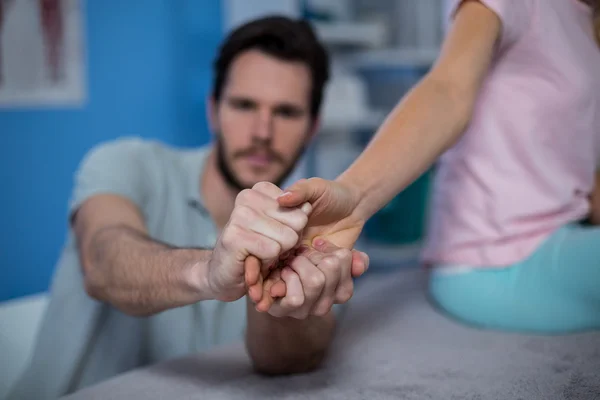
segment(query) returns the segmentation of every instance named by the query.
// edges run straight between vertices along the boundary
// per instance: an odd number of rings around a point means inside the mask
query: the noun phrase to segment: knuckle
[[[298,308],[302,306],[304,302],[304,298],[301,296],[297,295],[293,295],[288,298],[288,303],[291,308]]]
[[[232,213],[231,218],[235,223],[240,223],[245,224],[254,220],[257,216],[257,212],[252,208],[248,206],[244,205],[239,205],[234,208]]]
[[[328,314],[329,310],[325,311],[323,311],[325,310],[320,308],[320,309],[315,310],[313,313],[313,315],[319,317],[323,317]]]
[[[352,297],[354,292],[353,287],[353,285],[349,285],[341,288],[337,291],[336,296],[337,301],[341,303],[345,303],[349,301]]]
[[[236,205],[241,204],[246,204],[250,202],[254,196],[253,190],[249,189],[245,189],[241,191],[240,191],[236,197],[235,203]]]
[[[319,271],[312,274],[311,275],[308,282],[307,283],[308,286],[313,289],[317,289],[321,288],[325,285],[326,279],[325,275],[323,272]]]
[[[240,237],[240,232],[238,227],[234,225],[228,225],[224,230],[221,236],[221,242],[224,247],[227,248],[235,247],[236,243],[239,243]]]
[[[299,231],[303,230],[306,226],[308,222],[308,217],[306,213],[305,213],[301,210],[294,210],[290,219],[291,228],[295,230],[295,231]]]
[[[347,291],[348,291],[350,295],[351,297],[354,291],[354,282],[352,278],[350,276],[347,280],[346,284],[345,286]]]
[[[299,239],[299,235],[294,231],[285,225],[281,225],[281,246],[285,252],[295,247]]]
[[[277,305],[274,305],[269,309],[268,314],[274,317],[279,318],[283,317],[285,314],[285,313],[281,308],[281,307]]]
[[[259,250],[264,258],[268,258],[269,259],[278,257],[282,250],[280,244],[273,240],[263,236],[262,235],[257,244],[258,244]]]
[[[318,266],[323,258],[321,253],[310,247],[302,247],[301,250],[300,256],[304,257],[305,258],[311,263]]]
[[[264,193],[269,191],[273,191],[273,189],[278,189],[277,186],[270,182],[262,181],[257,183],[251,188],[254,190]]]
[[[323,301],[317,306],[313,312],[314,316],[325,316],[330,311],[333,304],[334,303],[330,300],[326,300],[328,301]]]
[[[334,255],[343,263],[347,263],[351,262],[352,258],[352,251],[347,249],[339,249],[334,252]]]
[[[324,268],[330,269],[334,269],[339,268],[340,264],[340,260],[336,257],[327,257],[322,260],[322,264]]]

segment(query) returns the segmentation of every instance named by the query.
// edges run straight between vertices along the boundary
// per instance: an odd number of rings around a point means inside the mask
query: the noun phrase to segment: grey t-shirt
[[[213,346],[241,340],[246,324],[245,298],[229,303],[214,301],[203,301],[193,305],[169,310],[148,318],[129,317],[108,305],[92,300],[84,290],[81,268],[73,233],[69,231],[67,241],[61,255],[52,285],[49,305],[41,326],[31,363],[11,393],[9,399],[52,399],[132,369],[171,358],[207,350]],[[217,238],[217,230],[203,205],[200,189],[200,177],[209,151],[208,147],[192,150],[176,149],[157,142],[128,138],[99,145],[85,157],[77,173],[69,210],[69,216],[89,197],[103,193],[118,194],[131,200],[142,212],[151,237],[175,246],[212,248]]]

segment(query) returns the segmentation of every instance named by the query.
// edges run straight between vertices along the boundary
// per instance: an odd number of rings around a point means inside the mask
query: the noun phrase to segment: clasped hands
[[[311,315],[322,316],[329,312],[334,304],[346,303],[352,296],[354,289],[353,279],[363,274],[368,267],[369,259],[365,253],[337,246],[321,237],[314,238],[314,232],[307,232],[307,226],[313,207],[307,202],[295,207],[281,207],[278,199],[284,192],[275,185],[265,181],[239,193],[231,216],[216,244],[209,266],[208,281],[216,299],[227,301],[236,300],[247,294],[257,310],[278,317],[306,318]]]

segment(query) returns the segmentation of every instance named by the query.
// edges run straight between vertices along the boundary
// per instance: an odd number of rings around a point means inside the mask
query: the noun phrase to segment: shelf
[[[440,50],[436,48],[428,49],[390,49],[372,50],[358,51],[351,55],[345,56],[340,61],[346,66],[353,68],[402,67],[427,67],[432,65],[437,59]]]
[[[360,116],[356,115],[348,115],[336,117],[335,118],[328,115],[323,115],[323,119],[321,129],[326,136],[328,132],[335,131],[376,130],[383,122],[388,112],[382,111],[372,110],[366,112]]]
[[[328,45],[333,46],[364,47],[380,47],[385,44],[387,37],[387,32],[384,25],[380,23],[371,23],[365,22],[361,23],[355,22],[337,22],[333,23],[319,22],[313,22],[313,25],[320,39]]]

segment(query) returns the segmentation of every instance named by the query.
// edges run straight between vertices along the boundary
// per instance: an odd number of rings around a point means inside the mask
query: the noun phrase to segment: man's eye
[[[252,102],[243,100],[239,100],[241,101],[236,101],[232,102],[233,107],[239,110],[250,110],[254,109],[254,105]]]
[[[301,116],[302,115],[302,111],[295,108],[289,107],[282,107],[276,110],[277,115],[287,118],[297,118]]]

